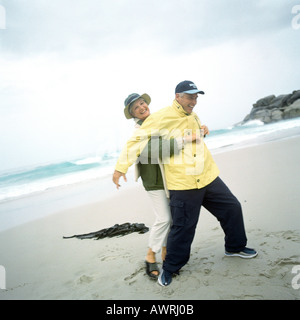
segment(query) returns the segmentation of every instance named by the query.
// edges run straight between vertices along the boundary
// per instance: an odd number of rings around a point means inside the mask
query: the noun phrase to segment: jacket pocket
[[[170,202],[171,212],[173,223],[173,225],[177,226],[181,226],[181,227],[185,225],[185,205],[183,201],[175,200],[171,200]]]

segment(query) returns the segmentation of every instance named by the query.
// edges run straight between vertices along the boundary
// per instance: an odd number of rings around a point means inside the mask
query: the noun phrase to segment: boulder
[[[285,106],[286,105],[286,101],[289,97],[291,95],[281,95],[277,97],[272,100],[271,102],[268,106],[269,109],[281,108]]]
[[[287,104],[288,106],[292,104],[297,100],[300,99],[300,90],[295,90],[297,91],[293,91],[293,92],[289,98],[288,100],[287,98]]]
[[[265,123],[270,123],[271,121],[271,111],[266,109],[262,110],[258,110],[258,111],[253,113],[251,117],[251,120],[260,120]]]
[[[255,108],[264,106],[268,106],[272,101],[275,97],[275,95],[271,95],[267,96],[258,100],[254,105],[253,103],[253,107]]]
[[[288,119],[295,118],[300,116],[300,99],[298,99],[292,104],[284,109],[283,113],[283,117],[284,119]]]
[[[271,114],[271,120],[274,121],[279,121],[283,119],[283,111],[276,109],[277,110],[273,110]]]

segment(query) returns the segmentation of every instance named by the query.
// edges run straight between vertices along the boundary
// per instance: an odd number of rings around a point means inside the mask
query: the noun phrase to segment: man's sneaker
[[[258,253],[257,252],[256,250],[249,248],[245,247],[242,251],[238,252],[231,252],[225,251],[225,255],[231,257],[238,257],[245,258],[247,259],[256,257]]]
[[[169,272],[162,269],[162,271],[159,275],[158,279],[158,283],[162,286],[168,286],[172,281],[172,274]]]

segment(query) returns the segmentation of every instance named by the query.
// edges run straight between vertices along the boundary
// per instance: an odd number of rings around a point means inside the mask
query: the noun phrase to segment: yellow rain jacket
[[[128,169],[137,159],[146,146],[151,137],[154,144],[157,136],[163,137],[167,143],[172,138],[176,139],[180,137],[184,140],[190,135],[194,133],[201,134],[199,117],[193,112],[189,115],[175,99],[172,106],[164,108],[159,111],[154,113],[147,118],[142,125],[128,141],[126,146],[124,147],[116,165],[115,169],[125,174]],[[180,190],[199,189],[204,187],[216,179],[219,174],[219,170],[204,142],[202,136],[200,142],[185,143],[183,148],[179,154],[170,155],[170,147],[166,144],[163,149],[162,162],[164,166],[167,185],[169,190]],[[154,159],[158,155],[153,155]]]

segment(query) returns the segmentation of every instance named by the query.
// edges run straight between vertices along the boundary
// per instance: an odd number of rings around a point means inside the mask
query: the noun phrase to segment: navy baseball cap
[[[176,86],[175,90],[175,94],[178,93],[197,94],[195,93],[204,94],[204,92],[199,90],[198,89],[196,85],[191,81],[186,80],[181,82]]]

